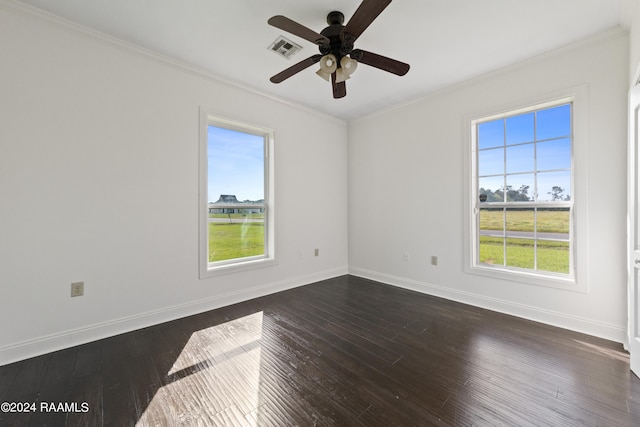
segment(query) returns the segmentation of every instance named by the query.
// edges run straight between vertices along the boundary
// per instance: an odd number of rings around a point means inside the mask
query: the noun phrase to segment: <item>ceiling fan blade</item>
[[[320,61],[323,55],[317,54],[310,57],[299,62],[275,75],[270,78],[271,83],[279,83],[283,81],[301,71]]]
[[[268,21],[268,24],[288,32],[311,42],[318,45],[329,45],[330,42],[328,38],[292,20],[281,15],[271,17]]]
[[[391,0],[363,0],[359,7],[343,29],[342,35],[349,34],[352,38],[351,42],[355,41],[375,19],[391,2]]]
[[[410,65],[384,56],[358,49],[354,49],[351,54],[351,58],[356,60],[358,62],[395,74],[401,76],[405,75],[410,70]]]
[[[331,75],[332,88],[333,92],[333,98],[338,99],[346,96],[346,85],[345,81],[340,82],[338,83],[336,82],[336,78],[337,76],[335,70]]]

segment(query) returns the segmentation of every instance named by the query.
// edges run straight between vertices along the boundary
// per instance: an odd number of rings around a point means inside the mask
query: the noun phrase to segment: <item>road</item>
[[[264,218],[230,218],[232,219],[226,218],[209,218],[208,221],[210,223],[233,223],[256,222],[256,223],[260,222],[264,222]]]
[[[539,232],[535,234],[540,239],[569,240],[569,233],[557,233]],[[529,238],[533,238],[533,232],[521,231],[507,231],[507,237]],[[503,237],[502,231],[498,230],[480,230],[480,235],[483,236],[499,237]]]

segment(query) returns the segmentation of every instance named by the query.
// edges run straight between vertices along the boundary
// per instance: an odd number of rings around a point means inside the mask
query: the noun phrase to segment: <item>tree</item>
[[[507,186],[507,201],[530,201],[530,197],[528,195],[528,191],[530,187],[529,185],[523,185],[517,190],[513,190],[512,186]]]
[[[503,202],[505,193],[506,192],[508,202],[509,201],[531,201],[528,193],[530,186],[526,185],[522,185],[518,190],[514,190],[512,186],[507,186],[497,190],[495,192],[490,189],[479,188],[479,195],[486,195],[486,202]]]
[[[570,199],[570,195],[563,196],[564,189],[562,187],[558,186],[553,186],[551,191],[546,194],[552,195],[551,196],[553,201],[561,200],[562,201],[569,201]]]
[[[479,188],[479,194],[481,195],[485,195],[486,197],[486,202],[502,202],[503,200],[503,192],[500,190],[496,190],[498,191],[494,192],[490,189]]]

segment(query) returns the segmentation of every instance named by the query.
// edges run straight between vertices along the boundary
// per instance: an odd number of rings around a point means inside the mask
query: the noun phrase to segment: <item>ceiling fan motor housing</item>
[[[327,16],[327,24],[331,25],[335,25],[337,24],[342,25],[344,22],[344,14],[338,11],[331,11]]]
[[[343,32],[344,15],[338,11],[332,11],[327,16],[327,22],[329,26],[322,30],[320,34],[328,38],[330,42],[328,45],[319,45],[319,50],[322,55],[333,54],[339,63],[341,58],[351,53],[354,47],[353,43],[355,39],[352,35]]]

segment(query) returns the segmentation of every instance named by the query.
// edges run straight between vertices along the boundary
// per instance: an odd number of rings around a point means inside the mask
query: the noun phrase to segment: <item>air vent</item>
[[[279,36],[269,47],[269,49],[278,54],[288,59],[303,48],[301,46],[293,42],[282,36]]]

